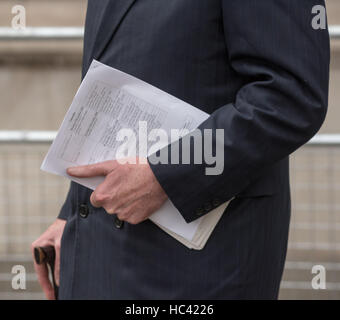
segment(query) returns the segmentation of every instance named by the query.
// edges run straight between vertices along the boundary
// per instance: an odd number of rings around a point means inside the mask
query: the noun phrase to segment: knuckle
[[[106,178],[110,178],[115,176],[116,174],[116,172],[114,171],[110,171],[112,172],[109,172]]]
[[[109,198],[106,194],[100,193],[94,193],[94,194],[93,198],[96,203],[102,203],[106,202]]]
[[[31,248],[33,251],[35,247],[42,246],[41,242],[43,242],[39,239],[37,239],[31,243]]]
[[[120,220],[125,221],[126,219],[122,213],[116,213],[117,218]]]
[[[95,193],[93,197],[93,199],[97,202],[103,202],[105,200],[105,196],[103,194]]]
[[[119,213],[117,213],[117,217],[121,220],[127,221],[128,220],[130,216],[129,211],[123,211]]]
[[[119,177],[125,175],[127,172],[127,164],[125,163],[120,163],[118,167],[112,172],[112,176],[113,175],[117,177]]]
[[[91,174],[95,174],[97,169],[100,167],[98,164],[91,164],[93,165],[89,165],[87,168],[88,172]]]
[[[105,207],[105,211],[109,214],[114,214],[115,212],[114,208],[108,208],[106,209]]]
[[[101,206],[97,204],[94,199],[90,198],[90,202],[93,207],[96,207],[94,208]]]

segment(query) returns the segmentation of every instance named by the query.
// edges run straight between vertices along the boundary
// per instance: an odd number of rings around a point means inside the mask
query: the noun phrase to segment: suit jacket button
[[[125,222],[121,220],[116,217],[115,216],[114,224],[117,229],[121,229],[123,227],[124,223]]]
[[[205,212],[203,208],[198,208],[196,211],[196,215],[198,215],[199,216],[204,214]]]
[[[85,218],[87,218],[89,213],[89,209],[87,205],[85,204],[81,204],[79,207],[79,213],[80,217]]]

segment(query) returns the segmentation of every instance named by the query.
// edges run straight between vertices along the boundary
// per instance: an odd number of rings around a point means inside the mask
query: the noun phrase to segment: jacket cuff
[[[169,161],[167,164],[157,163],[156,153],[148,157],[148,162],[150,167],[159,183],[167,195],[169,199],[181,214],[186,222],[189,223],[203,216],[219,206],[223,203],[231,199],[234,195],[224,191],[222,187],[218,193],[213,186],[215,181],[203,173],[205,169],[203,166],[191,164],[171,164]],[[204,176],[204,181],[201,177]],[[205,183],[202,185],[202,180]],[[164,148],[171,148],[168,146]]]

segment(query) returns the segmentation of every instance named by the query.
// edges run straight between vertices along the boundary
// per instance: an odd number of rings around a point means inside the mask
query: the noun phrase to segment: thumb
[[[55,259],[54,274],[56,285],[59,286],[60,280],[60,245],[61,244],[57,243],[55,245]]]

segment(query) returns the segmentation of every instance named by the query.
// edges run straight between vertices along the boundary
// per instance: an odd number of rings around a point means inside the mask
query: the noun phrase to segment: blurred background
[[[55,219],[65,198],[69,183],[65,179],[39,171],[43,158],[70,104],[80,82],[82,47],[82,28],[85,18],[86,0],[30,0],[22,1],[0,0],[0,191],[0,299],[39,299],[43,297],[33,271],[29,246]],[[287,260],[279,299],[340,299],[340,108],[340,26],[340,0],[327,0],[328,22],[331,27],[331,50],[332,54],[329,111],[326,121],[318,135],[291,157],[292,217]],[[18,37],[10,27],[13,16],[11,10],[14,5],[23,5],[26,10],[26,34]],[[13,290],[11,284],[13,275],[11,271],[14,265],[26,266],[26,290]],[[311,282],[315,275],[311,272],[313,265],[323,265],[326,270],[326,289],[313,290]]]

